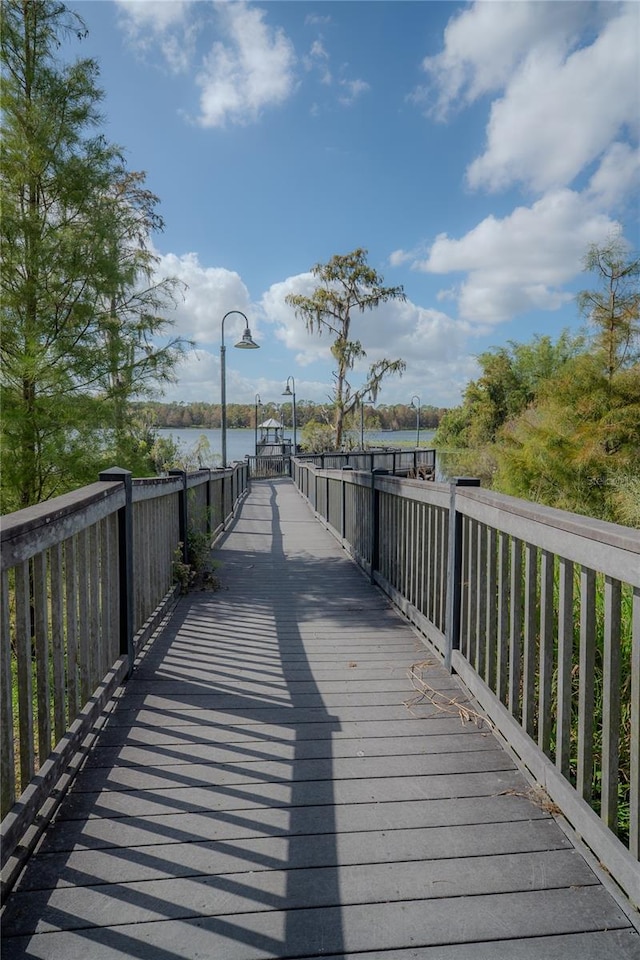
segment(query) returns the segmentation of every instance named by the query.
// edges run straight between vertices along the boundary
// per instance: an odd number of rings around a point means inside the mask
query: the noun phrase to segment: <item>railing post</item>
[[[444,666],[451,673],[452,651],[460,646],[462,551],[462,516],[458,514],[456,507],[456,491],[459,486],[480,486],[480,480],[476,478],[458,477],[450,481],[449,527],[447,569],[446,618],[445,623],[445,655]]]
[[[118,512],[118,559],[119,581],[119,653],[128,657],[127,678],[132,673],[134,659],[134,595],[133,572],[133,518],[132,495],[132,473],[124,468],[113,467],[99,474],[99,480],[105,482],[120,482],[124,483],[125,505]]]
[[[346,491],[347,485],[343,478],[341,482],[341,535],[342,539],[345,539],[346,533]],[[344,466],[342,471],[353,471],[352,466]]]
[[[182,477],[182,488],[179,494],[178,519],[179,517],[179,537],[182,544],[183,563],[188,564],[188,541],[187,543],[188,531],[187,496],[187,476],[186,471],[178,469],[173,469],[168,471],[169,476]]]
[[[378,566],[379,554],[379,492],[376,488],[375,479],[377,475],[388,475],[388,470],[377,468],[371,471],[370,522],[371,537],[370,550],[370,582],[375,583],[374,573]]]
[[[211,468],[208,468],[208,477],[206,485],[206,535],[210,544],[213,531],[212,514],[213,510],[212,507],[211,484]]]

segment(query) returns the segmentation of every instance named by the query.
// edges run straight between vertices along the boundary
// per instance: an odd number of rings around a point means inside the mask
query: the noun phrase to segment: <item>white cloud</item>
[[[637,197],[640,174],[640,152],[627,144],[616,142],[611,145],[604,155],[600,165],[592,177],[588,189],[588,194],[604,209],[615,209],[625,197],[634,192]]]
[[[487,149],[468,167],[467,178],[471,186],[498,190],[521,180],[538,192],[570,184],[583,169],[600,155],[627,125],[637,128],[639,116],[639,92],[638,47],[640,6],[625,6],[604,28],[594,42],[566,56],[557,44],[543,43],[533,48],[507,84],[504,96],[492,105],[487,134]]]
[[[171,253],[160,256],[156,269],[156,276],[161,277],[170,276],[179,278],[187,287],[183,301],[178,305],[174,317],[176,333],[196,341],[196,345],[220,343],[222,318],[230,310],[238,310],[247,314],[254,336],[256,326],[247,288],[237,273],[218,267],[203,267],[199,262],[197,254],[189,253],[180,256]],[[244,325],[241,317],[234,316],[225,321],[225,341],[241,336]]]
[[[568,47],[576,31],[589,25],[589,7],[584,3],[550,3],[528,2],[501,3],[485,2],[475,3],[452,18],[445,29],[443,50],[439,54],[425,58],[422,65],[429,78],[429,86],[418,88],[413,97],[414,101],[426,103],[431,114],[443,120],[453,108],[469,104],[485,94],[497,91],[506,84],[523,56],[540,44],[551,44],[560,51]]]
[[[303,58],[305,69],[309,72],[315,69],[320,72],[320,82],[327,86],[331,85],[333,78],[329,65],[330,57],[324,45],[322,38],[318,38],[313,43],[307,56]]]
[[[562,288],[581,270],[581,260],[588,245],[604,240],[617,225],[593,198],[597,195],[589,188],[582,194],[566,189],[550,192],[530,207],[519,207],[503,220],[490,215],[460,239],[453,239],[444,234],[437,237],[426,260],[415,262],[415,268],[434,274],[468,273],[455,290],[460,317],[474,324],[490,325],[506,321],[518,314],[533,309],[555,310],[573,297]]]
[[[361,95],[369,90],[370,86],[366,81],[359,79],[352,80],[342,79],[338,82],[345,92],[339,98],[339,102],[345,106],[351,106]]]
[[[412,253],[399,249],[392,252],[389,257],[389,264],[393,267],[397,267],[409,262],[412,258]]]
[[[218,11],[227,42],[215,42],[196,80],[201,90],[199,123],[206,127],[224,126],[228,122],[243,124],[256,120],[263,108],[284,102],[292,93],[295,85],[294,68],[296,60],[293,45],[282,29],[272,29],[265,22],[265,11],[240,2],[220,4]]]
[[[502,218],[490,214],[459,239],[441,233],[427,252],[398,250],[391,255],[392,266],[412,261],[413,268],[434,274],[459,274],[438,295],[438,301],[457,300],[458,316],[484,330],[530,310],[556,310],[573,297],[566,288],[579,272],[587,245],[600,242],[619,226],[613,215],[623,211],[638,183],[638,153],[632,142],[637,135],[640,117],[640,81],[638,51],[640,8],[636,3],[587,4],[583,3],[476,3],[453,17],[446,28],[442,52],[423,61],[432,84],[415,98],[430,96],[430,113],[443,120],[454,108],[467,105],[486,95],[500,95],[491,104],[485,149],[467,168],[467,182],[472,187],[497,190],[524,183],[539,198],[529,206],[521,205]],[[590,183],[571,189],[577,177],[590,171]]]
[[[120,13],[119,23],[132,47],[143,53],[147,53],[155,47],[159,48],[169,68],[175,73],[186,71],[191,63],[195,47],[196,27],[191,17],[193,5],[186,0],[115,0]]]

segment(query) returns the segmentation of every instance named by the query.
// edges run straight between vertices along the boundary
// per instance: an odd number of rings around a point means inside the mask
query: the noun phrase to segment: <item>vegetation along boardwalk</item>
[[[7,903],[3,919],[3,957],[114,960],[120,958],[227,960],[358,956],[363,960],[518,960],[522,959],[639,960],[640,937],[626,914],[530,787],[463,690],[315,518],[289,479],[257,482],[218,547],[220,590],[182,597],[167,627],[141,655],[134,675],[117,699],[83,770]]]

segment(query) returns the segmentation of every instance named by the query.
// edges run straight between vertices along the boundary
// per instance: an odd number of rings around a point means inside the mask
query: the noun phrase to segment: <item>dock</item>
[[[139,654],[133,676],[110,703],[81,770],[6,904],[2,920],[2,957],[59,960],[249,960],[320,957],[389,960],[640,960],[640,936],[620,898],[573,840],[554,807],[532,785],[460,680],[442,667],[441,659],[316,519],[290,479],[252,482],[251,490],[215,548],[217,587],[182,596],[167,621]]]

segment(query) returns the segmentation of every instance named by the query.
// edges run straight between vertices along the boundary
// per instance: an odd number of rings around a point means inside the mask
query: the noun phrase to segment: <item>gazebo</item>
[[[273,418],[269,418],[257,426],[260,432],[256,453],[257,456],[286,456],[291,454],[291,441],[285,441],[284,434],[284,427],[283,423]]]

